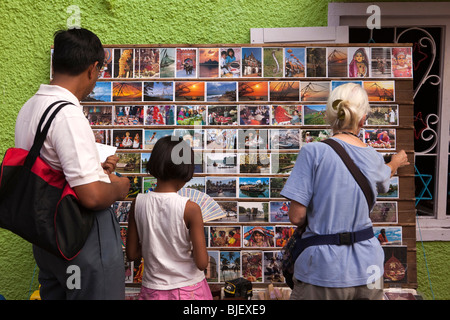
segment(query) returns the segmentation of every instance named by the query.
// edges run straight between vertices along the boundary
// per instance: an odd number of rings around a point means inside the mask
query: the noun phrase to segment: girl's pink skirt
[[[208,284],[205,278],[204,280],[193,285],[175,289],[169,290],[160,290],[150,289],[142,286],[139,296],[139,300],[213,300],[212,295]]]

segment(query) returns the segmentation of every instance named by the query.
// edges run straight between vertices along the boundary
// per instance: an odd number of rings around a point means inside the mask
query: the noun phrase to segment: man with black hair
[[[42,299],[124,299],[124,265],[119,226],[110,205],[116,201],[124,199],[129,189],[129,181],[127,177],[121,178],[112,173],[118,160],[118,156],[111,156],[101,164],[93,133],[88,121],[84,115],[80,103],[94,88],[104,62],[104,49],[98,37],[89,30],[79,28],[55,32],[52,62],[53,79],[49,85],[42,84],[36,94],[27,101],[21,109],[16,120],[15,135],[15,147],[30,150],[39,121],[46,108],[54,102],[64,100],[72,103],[62,108],[55,118],[39,155],[54,169],[63,171],[67,181],[75,192],[81,205],[95,212],[95,220],[90,234],[81,252],[70,262],[33,245],[33,253],[39,268],[40,295]]]

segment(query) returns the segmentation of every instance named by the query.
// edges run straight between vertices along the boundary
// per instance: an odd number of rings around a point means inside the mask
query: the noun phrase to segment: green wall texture
[[[0,0],[0,7],[0,142],[0,160],[6,150],[14,145],[14,129],[16,116],[21,107],[37,90],[40,84],[49,82],[50,49],[54,31],[65,27],[73,12],[68,10],[69,6],[79,6],[81,13],[81,26],[91,30],[98,35],[104,44],[179,44],[250,43],[250,28],[306,27],[327,26],[328,0],[144,0]],[[37,272],[30,245],[10,232],[0,229],[0,294],[9,300],[28,300],[30,293],[38,288]],[[434,298],[427,279],[429,270],[435,299],[450,299],[450,281],[446,275],[450,265],[450,243],[424,243],[428,266],[427,271],[422,249],[422,245],[418,241],[417,248],[419,292],[429,299]],[[369,2],[367,1],[346,1],[350,2]]]

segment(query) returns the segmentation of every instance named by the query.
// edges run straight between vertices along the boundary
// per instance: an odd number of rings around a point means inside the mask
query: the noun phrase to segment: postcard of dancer
[[[395,81],[363,81],[363,87],[366,91],[369,97],[369,101],[373,102],[386,101],[395,101]]]
[[[284,65],[284,55],[283,48],[263,48],[263,61],[264,65],[263,70],[263,77],[271,77],[278,78],[283,77],[284,73],[283,67]]]
[[[209,247],[219,248],[236,247],[241,247],[241,226],[209,226]]]
[[[172,135],[173,133],[173,129],[149,129],[144,131],[145,136],[144,139],[144,149],[148,150],[152,150],[157,140],[165,136]]]
[[[263,251],[263,262],[264,278],[264,282],[277,283],[285,283],[284,277],[282,272],[282,268],[283,254],[279,251]]]
[[[161,48],[160,51],[160,62],[159,60],[160,68],[160,78],[174,78],[175,76],[175,67],[176,53],[175,48]]]
[[[271,81],[269,86],[270,90],[269,93],[270,101],[300,101],[300,81]]]
[[[400,226],[384,226],[380,227],[376,226],[378,227],[373,227],[374,236],[379,240],[381,245],[402,245],[402,227]]]
[[[271,153],[271,173],[274,174],[290,174],[292,171],[296,161],[298,154],[297,152],[293,153]]]
[[[392,48],[392,72],[394,77],[409,78],[413,77],[413,73],[412,66],[413,65],[412,58],[412,48]]]
[[[93,90],[87,97],[82,100],[82,102],[111,102],[112,100],[112,86],[111,82],[102,82],[98,81],[95,86]]]
[[[88,120],[90,125],[111,125],[112,123],[112,113],[113,107],[111,106],[83,106],[83,112],[84,114]]]
[[[239,198],[270,198],[270,178],[266,177],[239,177]]]
[[[237,154],[229,153],[204,153],[206,165],[206,173],[211,174],[234,174],[238,173],[237,158]]]
[[[251,47],[249,48],[242,48],[242,77],[262,77],[262,48],[258,47]]]
[[[236,184],[237,177],[206,177],[206,192],[209,196],[213,197],[234,198],[236,197]]]
[[[253,283],[263,282],[262,258],[262,251],[242,251],[242,277],[247,280]]]
[[[398,223],[398,213],[397,202],[393,201],[377,201],[373,209],[370,214],[370,218],[373,223],[380,224],[394,224]]]
[[[290,223],[288,213],[290,205],[290,201],[271,201],[270,203],[270,207],[269,222],[274,223]]]
[[[240,105],[239,109],[240,125],[270,125],[270,105]]]
[[[112,78],[113,73],[112,75],[113,57],[113,49],[111,48],[104,48],[105,56],[103,67],[99,76],[99,79],[107,79]],[[53,53],[53,48],[52,50],[52,55]]]
[[[208,265],[205,271],[205,279],[206,277],[208,283],[218,283],[219,281],[219,265],[220,267],[219,258],[219,251],[209,251],[208,249],[208,257],[209,255],[208,261]]]
[[[157,106],[144,106],[144,125],[174,125],[175,123],[176,105],[159,105]]]
[[[218,223],[237,223],[238,221],[238,202],[236,201],[217,201],[218,204],[226,214],[226,216],[215,220]]]
[[[306,101],[310,102],[317,101],[319,102],[322,101],[326,102],[330,93],[330,82],[301,82],[301,101]]]
[[[269,130],[265,129],[238,129],[238,149],[265,150],[269,149]]]
[[[195,150],[200,150],[204,149],[204,130],[202,129],[174,129],[173,132],[173,136],[176,136],[183,139],[183,140],[188,142],[191,148]]]
[[[269,209],[268,211],[269,206],[269,202],[244,202],[238,201],[239,222],[244,223],[258,223],[269,222]]]
[[[238,101],[268,101],[268,82],[262,82],[258,81],[254,82],[242,81],[238,81]]]
[[[379,150],[396,150],[396,129],[385,129],[364,129],[364,140],[367,145]]]
[[[140,48],[135,50],[136,55],[135,72],[135,78],[159,78],[160,72],[160,68],[159,61],[160,59],[159,54],[160,56],[159,48]]]
[[[391,66],[392,62],[391,55],[391,48],[386,48],[373,47],[371,50],[371,73],[372,77],[377,78],[386,78],[392,76],[391,71]]]
[[[272,125],[280,125],[284,126],[289,125],[302,125],[302,105],[272,105]]]
[[[138,102],[142,101],[142,82],[113,82],[113,101],[120,102]]]
[[[175,101],[205,101],[205,82],[187,81],[176,81],[175,84]]]
[[[285,48],[284,54],[285,60],[285,77],[305,77],[305,53],[306,49],[299,47],[293,47],[291,48]]]
[[[282,248],[286,245],[289,239],[293,234],[296,228],[296,226],[290,225],[277,225],[279,226],[275,226],[275,247]]]
[[[240,278],[241,274],[241,251],[220,251],[220,274],[219,276],[220,282],[230,281],[231,280]]]
[[[176,78],[197,78],[197,48],[176,48]]]
[[[325,115],[326,105],[304,105],[303,110],[304,115],[303,122],[304,120],[304,125],[317,126],[322,126],[327,125],[325,121]]]
[[[349,48],[349,53],[350,61],[348,67],[348,76],[354,78],[365,78],[370,77],[370,48]]]
[[[128,221],[130,208],[131,208],[132,201],[116,201],[113,205],[113,210],[116,217],[119,223],[127,223]]]
[[[174,85],[172,81],[161,81],[163,82],[155,81],[150,82],[143,82],[143,101],[159,101],[163,102],[168,101],[174,101]]]
[[[377,199],[380,198],[380,199],[385,198],[398,199],[399,197],[399,177],[397,176],[395,176],[390,179],[390,184],[388,192],[384,193],[378,193],[377,198]]]
[[[312,130],[304,129],[302,130],[301,131],[302,141],[302,145],[308,143],[314,142],[318,142],[326,139],[330,137],[331,137],[331,130],[327,129],[322,130],[318,130],[310,129]]]
[[[327,50],[327,57],[328,77],[347,77],[348,73],[347,74],[348,54],[348,48],[344,47],[328,47]]]
[[[307,75],[307,77],[327,77],[327,61],[326,48],[315,47],[313,48],[306,48]]]
[[[244,247],[270,248],[274,247],[274,226],[243,226],[243,243]]]
[[[136,126],[144,124],[144,119],[142,118],[144,106],[115,106],[114,125],[125,126]]]
[[[208,115],[207,122],[208,125],[238,125],[238,116],[237,105],[229,106],[222,106],[224,105],[216,106],[210,105],[206,107]]]
[[[206,129],[206,149],[236,149],[237,129]]]
[[[266,153],[246,153],[244,154],[240,154],[239,165],[239,172],[242,173],[269,174],[270,174],[270,155]]]
[[[285,149],[300,149],[300,129],[270,129],[270,147],[272,150]]]
[[[367,119],[366,124],[370,126],[372,125],[377,126],[398,126],[399,122],[398,113],[398,105],[388,105],[382,104],[384,105],[370,105],[370,112]]]
[[[206,101],[237,101],[237,82],[206,82]]]
[[[206,106],[196,105],[177,105],[177,125],[206,125]]]
[[[112,132],[113,141],[113,145],[119,149],[142,149],[142,143],[143,131],[142,129],[130,130],[114,129]]]
[[[199,48],[199,78],[219,78],[219,48]]]
[[[219,60],[220,66],[220,77],[233,78],[240,77],[241,73],[241,48],[220,48],[220,56]]]
[[[134,54],[134,49],[128,48],[122,48],[118,49],[114,49],[114,68],[113,70],[114,78],[134,78],[134,64],[135,58]]]

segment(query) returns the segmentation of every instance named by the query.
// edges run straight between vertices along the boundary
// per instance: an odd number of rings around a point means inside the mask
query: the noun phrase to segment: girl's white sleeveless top
[[[150,289],[163,290],[168,290],[192,285],[201,281],[205,278],[204,272],[198,269],[194,261],[192,247],[189,232],[184,221],[184,212],[186,204],[189,199],[181,196],[174,192],[167,193],[151,192],[137,195],[135,206],[135,218],[142,251],[142,255],[144,259],[144,269],[142,285]]]

